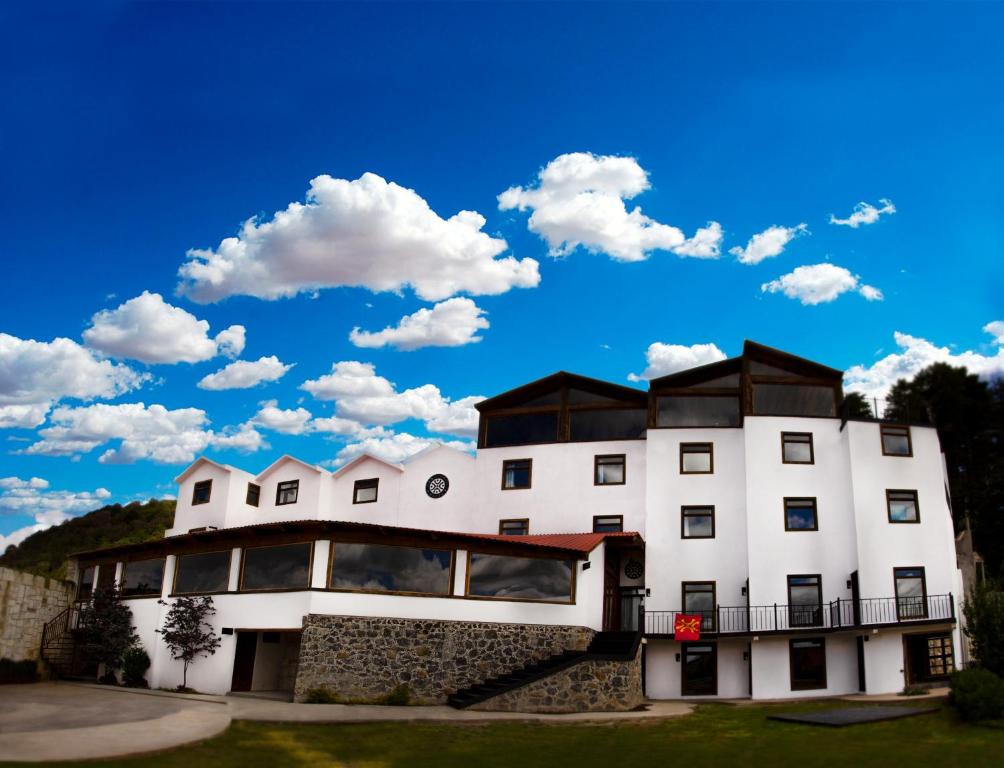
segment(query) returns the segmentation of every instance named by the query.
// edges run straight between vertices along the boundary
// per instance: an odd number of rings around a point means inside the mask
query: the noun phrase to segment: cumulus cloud
[[[238,236],[225,238],[216,249],[192,249],[180,270],[178,292],[200,303],[213,302],[232,295],[248,295],[271,300],[328,287],[359,286],[375,291],[401,291],[410,285],[422,300],[438,301],[462,292],[478,295],[497,295],[517,287],[535,287],[539,281],[538,263],[534,259],[498,258],[508,244],[481,231],[486,221],[478,212],[462,211],[444,220],[417,193],[369,172],[354,181],[322,175],[312,179],[305,203],[294,202],[265,222],[253,217],[245,222]]]
[[[445,445],[459,450],[471,452],[475,449],[475,444],[467,441],[441,441],[417,436],[401,432],[378,437],[368,437],[344,446],[332,461],[327,462],[328,466],[341,466],[364,453],[370,454],[389,462],[396,463],[403,461],[433,445]]]
[[[726,359],[726,354],[713,343],[689,345],[691,346],[655,342],[650,345],[646,352],[647,368],[640,374],[629,373],[628,379],[635,382],[645,381],[681,371]]]
[[[997,348],[995,354],[987,355],[968,350],[956,354],[948,347],[939,347],[925,339],[898,332],[894,333],[895,342],[899,350],[884,357],[869,366],[856,365],[848,369],[845,374],[844,385],[847,390],[859,392],[870,398],[885,398],[890,388],[898,379],[910,379],[921,370],[936,362],[963,367],[985,379],[1004,377],[1004,340],[997,334],[1004,329],[1004,321],[994,321],[982,329],[994,335]]]
[[[845,268],[828,263],[821,263],[814,265],[799,266],[789,273],[760,286],[762,292],[776,293],[780,292],[790,298],[799,300],[803,305],[814,305],[831,302],[847,291],[856,291],[868,301],[880,301],[884,297],[880,290],[872,286],[860,283],[860,278]]]
[[[532,210],[527,227],[546,241],[553,257],[566,256],[581,246],[594,253],[604,253],[618,261],[640,261],[656,250],[670,251],[682,256],[702,258],[718,258],[723,231],[717,222],[710,222],[688,240],[679,228],[659,222],[643,214],[638,205],[629,211],[624,203],[650,188],[647,174],[634,158],[578,152],[559,155],[539,172],[536,187],[513,186],[497,196],[500,210]]]
[[[0,428],[21,428],[30,429],[42,424],[51,406],[48,402],[20,405],[10,405],[0,406]]]
[[[74,512],[90,511],[105,504],[112,494],[103,487],[87,492],[75,492],[49,489],[49,482],[36,476],[26,480],[16,477],[0,478],[0,515],[30,516],[34,522],[5,535],[0,535],[0,554],[9,546],[19,544],[31,534],[48,528],[70,518]]]
[[[729,249],[729,253],[737,257],[738,262],[749,265],[755,265],[768,258],[776,257],[782,253],[789,242],[802,235],[808,233],[808,227],[804,222],[792,227],[774,225],[759,233],[753,235],[745,247],[737,246]]]
[[[896,209],[891,200],[883,198],[879,200],[882,207],[880,208],[863,201],[856,204],[851,215],[844,219],[840,219],[831,213],[829,220],[831,224],[847,226],[855,229],[862,225],[874,224],[882,215],[890,215],[896,213]]]
[[[262,427],[285,434],[299,435],[307,431],[308,424],[311,420],[312,414],[306,409],[301,407],[294,409],[280,409],[274,399],[261,404],[261,408],[253,419],[253,423]]]
[[[995,337],[995,343],[999,345],[1004,345],[1004,321],[992,321],[983,327],[983,330]]]
[[[468,298],[457,297],[435,304],[431,309],[423,308],[412,314],[401,318],[397,326],[385,328],[378,332],[362,331],[358,326],[352,330],[349,339],[356,347],[379,348],[389,345],[407,351],[433,346],[444,347],[454,347],[478,342],[483,339],[475,333],[489,327],[489,321],[483,317],[484,311]]]
[[[200,389],[215,390],[244,389],[254,387],[262,383],[276,381],[286,374],[295,364],[283,364],[275,355],[267,357],[262,357],[255,361],[236,361],[229,364],[217,372],[204,376],[197,385]]]
[[[127,301],[114,310],[103,310],[92,316],[92,325],[82,333],[85,344],[112,357],[136,359],[148,363],[194,363],[210,359],[220,354],[235,357],[243,350],[245,343],[245,327],[233,325],[211,338],[209,334],[209,323],[196,317],[183,309],[167,304],[159,294],[144,291],[141,295]]]

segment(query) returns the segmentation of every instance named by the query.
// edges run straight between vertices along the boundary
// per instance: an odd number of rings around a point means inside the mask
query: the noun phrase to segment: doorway
[[[257,632],[242,632],[237,632],[236,648],[232,681],[231,686],[231,691],[238,692],[246,692],[251,690],[256,653],[258,636]]]
[[[904,635],[905,672],[907,685],[944,682],[954,670],[954,657],[952,637],[950,632],[930,634]]]
[[[291,695],[294,687],[298,665],[300,645],[300,631],[238,630],[231,692],[284,697]]]
[[[681,682],[681,695],[686,696],[717,695],[717,647],[715,643],[684,643],[681,648],[682,659]]]
[[[860,693],[866,693],[865,658],[865,652],[864,648],[865,638],[859,634],[856,638],[857,665],[858,677],[858,687]]]

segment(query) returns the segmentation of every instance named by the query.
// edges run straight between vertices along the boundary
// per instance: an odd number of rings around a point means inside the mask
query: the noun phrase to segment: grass
[[[1004,765],[1004,725],[975,726],[962,723],[947,708],[936,714],[840,729],[823,728],[767,721],[767,713],[849,705],[845,703],[756,706],[703,705],[688,717],[649,723],[575,725],[521,724],[438,725],[432,724],[302,725],[235,722],[225,734],[202,744],[145,757],[84,763],[78,765],[141,768],[192,768],[196,766],[263,768],[338,766],[358,768],[424,768],[540,766],[613,767],[731,765],[812,768],[816,766],[899,766],[980,767]]]

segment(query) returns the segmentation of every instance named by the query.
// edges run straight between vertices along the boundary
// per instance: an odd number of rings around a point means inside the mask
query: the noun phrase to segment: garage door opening
[[[238,630],[237,636],[231,692],[268,698],[292,700],[300,649],[300,631]]]

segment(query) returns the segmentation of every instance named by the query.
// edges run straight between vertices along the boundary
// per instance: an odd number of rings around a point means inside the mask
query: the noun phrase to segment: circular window
[[[624,574],[628,579],[635,580],[642,578],[644,571],[644,566],[640,561],[633,559],[629,559],[625,565],[624,570]]]
[[[428,479],[425,488],[428,496],[435,499],[444,496],[447,492],[449,488],[449,480],[444,474],[435,474]]]

